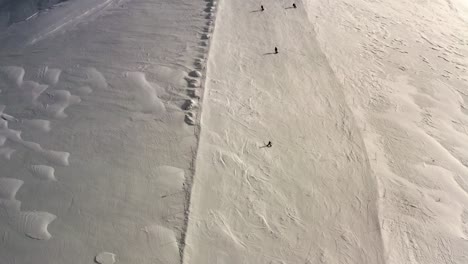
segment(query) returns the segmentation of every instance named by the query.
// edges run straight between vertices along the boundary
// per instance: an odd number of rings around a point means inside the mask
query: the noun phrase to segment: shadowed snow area
[[[83,1],[64,2],[27,19],[16,20],[0,33],[0,231],[2,237],[0,248],[0,263],[156,263],[180,263],[186,224],[186,218],[194,155],[197,148],[197,118],[199,97],[209,43],[202,39],[213,29],[213,20],[206,17],[215,9],[205,10],[211,3],[203,1],[148,1],[144,0],[122,1]],[[13,12],[11,2],[2,6],[2,15]]]
[[[28,19],[42,11],[55,6],[60,3],[67,0],[0,0],[0,14],[2,26],[7,26],[17,22],[20,22]]]
[[[0,29],[4,33],[0,35],[0,39],[3,48],[9,48],[8,50],[33,44],[43,39],[64,31],[66,29],[91,20],[99,15],[104,10],[112,5],[116,5],[123,0],[71,0],[67,1],[59,0],[3,0],[0,5]]]

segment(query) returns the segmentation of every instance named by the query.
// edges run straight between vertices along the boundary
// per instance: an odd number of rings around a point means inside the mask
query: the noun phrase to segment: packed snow
[[[185,256],[186,263],[384,263],[384,256],[378,216],[376,182],[370,168],[361,134],[348,107],[341,87],[320,48],[304,8],[295,9],[282,2],[265,4],[265,11],[259,13],[253,1],[246,6],[244,2],[226,1],[220,3],[210,55],[201,121],[202,131],[197,159]],[[272,147],[264,147],[270,140]],[[277,45],[278,55],[273,51]]]
[[[0,0],[0,263],[162,263],[207,263],[228,264],[251,263],[284,263],[413,264],[468,263],[468,4],[467,0],[399,1],[353,0],[254,1],[214,0]]]

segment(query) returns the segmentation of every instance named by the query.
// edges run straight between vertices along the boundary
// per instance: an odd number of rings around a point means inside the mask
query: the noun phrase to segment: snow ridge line
[[[193,183],[194,177],[196,173],[196,162],[199,148],[201,131],[201,115],[203,108],[203,104],[206,91],[205,87],[207,68],[207,63],[203,65],[203,60],[204,58],[206,63],[208,61],[211,47],[211,37],[210,33],[214,33],[217,8],[218,4],[216,0],[203,0],[207,3],[204,9],[204,16],[207,21],[203,33],[200,38],[201,40],[206,41],[206,51],[201,54],[199,58],[195,59],[194,64],[197,69],[201,71],[201,79],[199,87],[198,87],[201,92],[197,94],[197,90],[188,90],[189,96],[197,98],[199,103],[195,118],[194,132],[196,139],[196,145],[194,149],[192,149],[192,160],[190,166],[190,178],[188,176],[184,185],[185,191],[184,214],[184,218],[179,245],[180,263],[185,264],[185,250],[189,221]],[[189,82],[190,87],[190,79]]]

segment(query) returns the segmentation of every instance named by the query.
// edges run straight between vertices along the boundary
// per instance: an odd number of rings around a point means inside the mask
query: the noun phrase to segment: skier
[[[265,145],[259,148],[266,148],[264,147],[271,148],[272,146],[272,142],[271,141],[267,141],[269,142]]]
[[[275,54],[278,54],[278,49],[279,48],[275,47]]]
[[[264,6],[262,4],[261,6],[261,10],[263,13],[264,10]]]
[[[292,8],[297,8],[295,3],[294,2],[292,6],[294,7]]]

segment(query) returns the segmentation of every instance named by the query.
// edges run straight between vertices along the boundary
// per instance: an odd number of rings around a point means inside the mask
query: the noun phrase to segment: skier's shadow
[[[259,10],[255,10],[249,12],[251,13],[262,12],[262,10],[260,9]]]
[[[287,7],[284,9],[294,9],[294,7]]]
[[[273,55],[277,53],[272,52],[268,52],[270,53],[265,53],[263,54],[264,56],[269,55]]]

